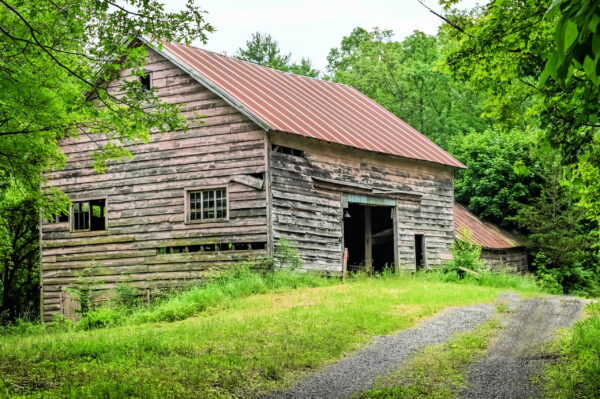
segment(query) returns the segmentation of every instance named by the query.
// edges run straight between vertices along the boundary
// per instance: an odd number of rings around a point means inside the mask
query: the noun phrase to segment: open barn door
[[[348,270],[365,270],[377,272],[381,272],[387,267],[394,267],[396,247],[395,241],[393,213],[395,209],[395,203],[391,200],[376,198],[377,204],[369,203],[369,197],[352,195],[345,204],[343,216],[344,236],[344,246],[348,251]]]

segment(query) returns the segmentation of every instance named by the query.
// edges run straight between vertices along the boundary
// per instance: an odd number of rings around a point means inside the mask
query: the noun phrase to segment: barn
[[[522,274],[528,272],[528,256],[526,247],[516,236],[488,222],[484,222],[467,209],[465,206],[455,203],[454,208],[454,212],[455,234],[457,239],[464,239],[463,229],[469,230],[472,234],[471,240],[482,248],[481,255],[481,259],[486,267],[490,269],[492,272],[505,271]]]
[[[84,270],[107,291],[123,280],[148,292],[160,285],[200,279],[242,258],[271,256],[283,237],[299,251],[305,269],[339,276],[346,267],[380,270],[386,266],[410,269],[433,267],[449,257],[449,247],[454,238],[453,174],[462,164],[403,121],[350,86],[282,72],[189,46],[166,42],[158,49],[143,41],[147,49],[144,84],[156,89],[163,101],[181,104],[184,116],[189,119],[190,130],[152,135],[152,142],[130,147],[134,159],[110,164],[106,173],[99,176],[93,169],[90,154],[99,143],[88,137],[62,139],[60,145],[67,158],[67,168],[52,173],[47,184],[58,187],[73,200],[70,213],[42,223],[42,305],[45,319],[59,312],[71,317],[73,304],[66,290]],[[118,96],[123,80],[109,82],[109,91]],[[132,79],[129,70],[122,70],[121,79]]]

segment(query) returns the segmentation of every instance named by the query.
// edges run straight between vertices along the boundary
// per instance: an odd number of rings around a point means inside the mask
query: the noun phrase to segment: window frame
[[[103,234],[107,234],[108,230],[109,212],[108,213],[109,204],[108,197],[104,196],[105,197],[89,197],[78,199],[72,199],[72,204],[70,208],[69,221],[71,233]],[[100,200],[104,200],[104,230],[91,230],[91,221],[92,207],[90,204],[89,215],[89,229],[75,229],[74,204],[77,203],[83,203],[87,202],[89,205],[91,201],[98,201]]]
[[[184,193],[184,223],[187,224],[216,223],[228,222],[230,219],[230,204],[229,189],[227,185],[213,185],[209,186],[205,186],[185,188]],[[195,192],[212,191],[216,190],[224,190],[225,194],[225,206],[226,216],[222,218],[202,219],[195,220],[191,220],[190,198],[190,194]]]

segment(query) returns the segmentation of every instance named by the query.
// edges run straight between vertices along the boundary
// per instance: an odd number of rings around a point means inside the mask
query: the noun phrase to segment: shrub
[[[77,312],[84,316],[89,312],[94,309],[95,304],[94,302],[98,295],[97,288],[103,283],[93,278],[93,272],[96,267],[93,263],[87,266],[89,267],[84,268],[83,272],[78,274],[77,281],[74,285],[67,287],[67,291],[73,296],[75,301],[79,304],[80,308]]]
[[[481,252],[481,246],[474,243],[471,231],[463,227],[460,231],[462,238],[454,241],[451,246],[450,250],[453,256],[452,261],[446,263],[445,267],[443,269],[445,273],[458,275],[459,278],[464,278],[465,272],[460,267],[474,271],[478,271],[482,265],[480,260]]]
[[[129,283],[123,282],[116,285],[114,301],[117,305],[130,309],[140,306],[139,290],[135,287]]]
[[[274,263],[276,267],[281,268],[286,268],[290,270],[295,270],[302,266],[302,262],[301,258],[297,249],[293,248],[287,240],[283,238],[280,238],[279,243],[275,252],[274,257]]]

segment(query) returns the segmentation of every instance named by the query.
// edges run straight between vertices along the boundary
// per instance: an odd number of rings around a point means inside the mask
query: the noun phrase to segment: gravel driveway
[[[498,338],[496,342],[492,343],[484,358],[470,367],[467,373],[468,386],[461,394],[460,398],[535,398],[540,397],[531,379],[534,372],[540,368],[545,359],[539,355],[539,349],[542,344],[549,339],[556,329],[567,327],[573,324],[579,316],[586,302],[574,298],[564,297],[534,298],[521,300],[511,297],[509,307],[514,311],[502,319],[505,329]]]
[[[370,388],[379,376],[384,376],[397,370],[399,365],[417,350],[426,346],[443,343],[455,333],[469,330],[484,322],[494,314],[495,307],[489,304],[447,309],[430,319],[420,324],[415,328],[402,331],[394,335],[377,337],[373,343],[355,354],[329,366],[303,380],[300,384],[285,392],[276,392],[271,395],[272,398],[346,398],[353,394]]]
[[[585,303],[575,298],[563,297],[534,298],[521,300],[515,294],[505,294],[500,299],[507,302],[511,311],[501,319],[505,328],[482,359],[471,366],[467,373],[468,386],[461,394],[461,398],[534,398],[538,396],[531,379],[532,374],[545,360],[535,353],[540,346],[556,329],[570,326],[578,318]],[[345,398],[371,388],[377,379],[397,371],[400,365],[419,349],[426,346],[444,343],[455,333],[470,330],[488,320],[495,312],[495,305],[485,304],[446,309],[434,317],[420,324],[415,328],[401,331],[397,334],[378,337],[373,343],[353,355],[323,368],[286,392],[273,392],[270,398]]]

